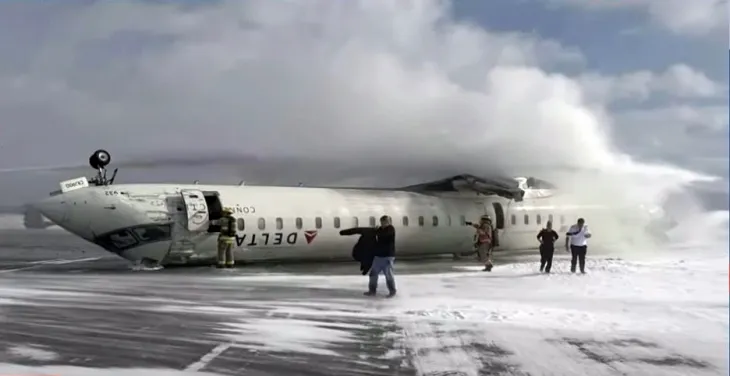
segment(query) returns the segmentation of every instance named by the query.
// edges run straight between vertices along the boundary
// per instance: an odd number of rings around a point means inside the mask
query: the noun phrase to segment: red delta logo
[[[316,237],[318,233],[317,230],[307,230],[309,231],[304,231],[304,234],[307,244],[311,244]]]

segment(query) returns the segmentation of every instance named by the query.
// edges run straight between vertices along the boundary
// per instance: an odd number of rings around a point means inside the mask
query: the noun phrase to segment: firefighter
[[[219,268],[227,267],[232,268],[235,264],[233,253],[233,244],[235,240],[236,232],[236,220],[232,215],[233,211],[229,208],[224,208],[222,212],[223,216],[220,220],[220,231],[218,239],[217,266]]]
[[[483,271],[490,272],[493,266],[491,259],[493,244],[493,240],[494,230],[491,219],[488,215],[485,215],[480,218],[480,222],[477,224],[470,222],[466,222],[466,224],[475,228],[476,229],[475,240],[475,244],[480,262],[484,263],[485,267]]]

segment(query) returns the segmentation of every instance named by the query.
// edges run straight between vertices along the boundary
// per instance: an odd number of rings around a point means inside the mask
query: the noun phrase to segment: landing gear
[[[91,167],[98,171],[97,176],[89,180],[90,184],[98,186],[103,186],[112,185],[116,176],[117,169],[115,169],[111,178],[107,179],[107,175],[106,166],[111,162],[111,158],[110,154],[106,151],[102,149],[98,149],[91,155],[89,159],[89,163]]]

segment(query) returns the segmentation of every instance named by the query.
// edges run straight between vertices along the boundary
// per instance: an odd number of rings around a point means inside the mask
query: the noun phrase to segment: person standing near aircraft
[[[587,252],[587,239],[591,237],[591,234],[588,229],[583,218],[579,218],[576,223],[570,227],[566,235],[565,248],[567,252],[570,244],[571,257],[571,271],[573,274],[576,270],[576,263],[579,263],[581,273],[585,274],[585,259]]]
[[[224,208],[222,211],[222,216],[220,220],[220,231],[218,239],[217,258],[217,267],[221,268],[225,267],[232,268],[235,264],[233,253],[233,245],[236,235],[236,219],[233,217],[231,208]]]
[[[480,262],[484,263],[485,267],[482,271],[491,271],[493,265],[491,259],[493,241],[493,234],[494,230],[492,226],[491,218],[487,215],[480,217],[480,221],[477,225],[471,222],[466,222],[466,224],[475,228],[476,230],[476,241],[475,243],[477,250],[478,257]]]
[[[389,291],[388,297],[393,297],[396,293],[396,287],[393,273],[393,269],[395,257],[395,229],[392,224],[390,217],[385,215],[380,218],[380,226],[375,229],[375,234],[376,240],[372,265],[369,274],[369,286],[368,291],[364,293],[367,296],[375,296],[378,285],[379,274],[383,273],[385,277],[387,287]]]
[[[554,252],[555,243],[559,237],[556,231],[553,230],[552,225],[552,221],[548,221],[545,228],[540,231],[537,235],[537,239],[541,243],[539,248],[541,257],[540,264],[540,272],[550,273]]]

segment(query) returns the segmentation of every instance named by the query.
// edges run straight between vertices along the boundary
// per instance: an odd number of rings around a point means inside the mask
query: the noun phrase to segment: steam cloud
[[[612,119],[602,103],[587,101],[577,80],[545,69],[582,63],[580,54],[558,43],[516,33],[495,33],[451,18],[448,3],[437,1],[286,1],[254,0],[191,4],[169,4],[130,2],[101,2],[90,5],[2,4],[3,38],[17,38],[10,20],[17,19],[46,25],[42,37],[22,35],[27,48],[0,61],[0,121],[4,124],[0,154],[6,162],[11,155],[16,165],[36,165],[56,161],[85,161],[92,150],[103,146],[118,160],[142,155],[235,154],[254,156],[258,160],[301,158],[318,163],[298,162],[297,171],[320,168],[321,181],[362,182],[373,176],[381,183],[395,177],[438,178],[447,173],[498,171],[513,175],[530,174],[556,180],[559,186],[585,196],[587,201],[599,199],[631,203],[656,199],[664,192],[700,177],[686,170],[637,164],[614,148],[610,139]],[[284,169],[259,169],[261,174],[281,175]],[[18,62],[26,63],[20,76]]]

